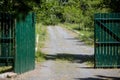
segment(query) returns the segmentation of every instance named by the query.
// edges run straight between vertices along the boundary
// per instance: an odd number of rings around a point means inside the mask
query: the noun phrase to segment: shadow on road
[[[99,78],[94,78],[90,77],[86,78],[75,78],[75,80],[120,80],[120,77],[113,77],[107,76],[97,75],[95,76]]]
[[[55,55],[46,55],[45,59],[46,57],[46,60],[57,60],[55,59],[67,60],[74,63],[81,63],[90,62],[94,64],[94,55],[86,55],[74,54],[62,53],[58,53]]]
[[[95,78],[89,77],[87,78],[75,78],[75,80],[107,80],[105,79]]]

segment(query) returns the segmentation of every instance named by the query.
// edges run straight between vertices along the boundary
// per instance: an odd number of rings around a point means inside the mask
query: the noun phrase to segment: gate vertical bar
[[[11,65],[12,64],[13,66],[14,62],[13,63],[14,59],[14,52],[11,52],[14,50],[13,47],[12,43],[13,45],[13,39],[14,37],[10,34],[15,32],[13,31],[12,33],[11,29],[12,30],[14,26],[12,24],[14,23],[13,20],[12,14],[8,13],[0,13],[0,63],[7,65]]]

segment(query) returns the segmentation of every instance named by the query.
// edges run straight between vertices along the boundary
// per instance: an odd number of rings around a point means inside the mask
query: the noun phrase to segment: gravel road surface
[[[47,55],[46,59],[47,59],[46,61],[36,65],[36,66],[35,70],[31,71],[28,72],[18,76],[15,80],[120,80],[120,69],[94,69],[94,68],[87,65],[86,66],[86,62],[88,62],[93,58],[94,52],[94,48],[87,46],[82,42],[81,41],[76,39],[74,34],[72,32],[65,29],[61,27],[57,26],[48,26],[48,28],[49,40],[46,42],[45,47],[43,50]],[[59,60],[59,59],[63,59],[65,58],[72,58],[72,60],[70,61],[63,60]]]

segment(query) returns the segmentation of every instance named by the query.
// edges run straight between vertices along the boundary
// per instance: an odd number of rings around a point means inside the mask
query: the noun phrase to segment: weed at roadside
[[[36,62],[41,62],[45,61],[45,56],[46,56],[43,52],[39,51],[37,51],[35,55],[35,58]]]

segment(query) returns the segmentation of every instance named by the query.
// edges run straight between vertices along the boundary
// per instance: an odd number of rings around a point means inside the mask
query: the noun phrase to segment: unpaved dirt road
[[[48,59],[44,62],[36,65],[36,66],[35,70],[28,72],[18,76],[15,80],[120,80],[120,70],[118,69],[95,69],[86,65],[86,62],[89,62],[93,57],[94,53],[94,49],[91,47],[86,46],[84,43],[76,39],[74,34],[71,32],[62,28],[63,27],[55,26],[48,26],[48,29],[49,39],[46,44],[44,49],[43,50],[47,55],[46,59]],[[72,61],[68,62],[70,61],[59,60],[60,59],[65,59],[63,58],[69,58],[67,59]],[[58,60],[56,60],[57,58]]]

